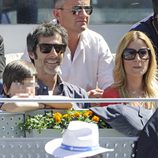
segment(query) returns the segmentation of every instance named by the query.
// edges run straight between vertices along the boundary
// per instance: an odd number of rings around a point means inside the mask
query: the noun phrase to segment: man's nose
[[[83,7],[80,11],[79,15],[85,16],[89,16],[88,15],[85,9]]]
[[[57,57],[58,54],[55,49],[53,46],[49,54],[54,55],[56,55]]]

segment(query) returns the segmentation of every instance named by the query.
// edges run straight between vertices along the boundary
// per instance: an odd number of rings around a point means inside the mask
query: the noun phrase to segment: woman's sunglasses
[[[52,48],[54,48],[57,54],[58,53],[64,53],[66,49],[66,44],[52,44],[44,43],[40,43],[39,45],[38,43],[41,52],[45,54],[47,54],[51,52]]]
[[[59,8],[56,9],[65,10],[70,10],[73,14],[74,15],[79,15],[79,13],[81,13],[83,9],[84,9],[87,15],[91,15],[93,11],[93,7],[91,6],[75,6],[71,9]]]
[[[144,60],[148,60],[150,56],[149,57],[150,51],[150,49],[148,48],[142,48],[137,51],[137,50],[130,48],[126,48],[123,52],[122,56],[124,60],[134,60],[136,56],[137,53],[141,59]]]

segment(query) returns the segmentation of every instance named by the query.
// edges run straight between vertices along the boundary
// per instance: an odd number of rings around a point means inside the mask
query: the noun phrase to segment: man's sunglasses
[[[136,56],[137,53],[141,59],[144,60],[148,60],[150,56],[149,57],[150,51],[150,49],[148,48],[142,48],[137,51],[137,50],[130,48],[126,48],[123,53],[122,55],[123,59],[128,60],[134,60]]]
[[[45,54],[47,54],[51,52],[52,48],[54,48],[57,54],[58,53],[64,53],[66,49],[66,44],[52,44],[44,43],[40,43],[39,45],[38,43],[41,52]]]
[[[59,8],[57,9],[66,10],[70,10],[73,14],[74,15],[79,15],[79,13],[81,13],[83,9],[84,9],[87,15],[91,15],[93,11],[93,7],[91,6],[75,6],[71,9]]]

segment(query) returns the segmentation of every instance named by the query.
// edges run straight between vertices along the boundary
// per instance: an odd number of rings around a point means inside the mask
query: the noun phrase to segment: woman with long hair
[[[115,58],[115,66],[113,72],[114,82],[111,86],[104,90],[104,92],[102,96],[104,98],[157,98],[158,96],[157,72],[157,67],[155,51],[153,47],[152,43],[148,37],[143,33],[139,31],[132,31],[127,33],[123,36],[123,37],[118,47]],[[131,105],[136,106],[143,106],[146,108],[150,109],[155,107],[156,106],[155,102],[132,102]],[[106,106],[110,104],[115,104],[113,103],[103,103],[99,105],[102,106]]]

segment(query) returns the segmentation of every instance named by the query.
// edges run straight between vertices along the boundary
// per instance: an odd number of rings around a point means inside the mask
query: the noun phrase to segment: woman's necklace
[[[127,90],[127,93],[130,98],[145,98],[145,92],[142,90],[138,92],[138,91],[131,90]],[[146,103],[145,102],[141,102],[137,101],[135,102],[134,102],[129,103],[133,106],[143,106],[144,107]]]
[[[138,91],[128,90],[122,87],[120,89],[121,96],[124,98],[144,98],[145,96],[145,92],[144,91],[136,92]],[[135,106],[145,106],[145,102],[131,102],[130,105]]]
[[[141,98],[145,96],[145,92],[143,91],[138,92],[134,90],[129,90],[125,88],[121,87],[120,90],[121,96],[124,98]]]
[[[144,91],[136,92],[138,91],[128,90],[127,89],[127,93],[130,98],[143,98],[145,95]]]
[[[119,94],[120,93],[122,98],[145,98],[149,97],[145,91],[141,91],[138,93],[135,91],[130,91],[130,92],[126,89],[123,87],[122,86],[119,90]],[[155,103],[151,102],[147,102],[141,101],[143,102],[136,101],[138,102],[123,103],[125,104],[129,104],[133,106],[141,106],[147,109],[150,109],[155,108]]]

